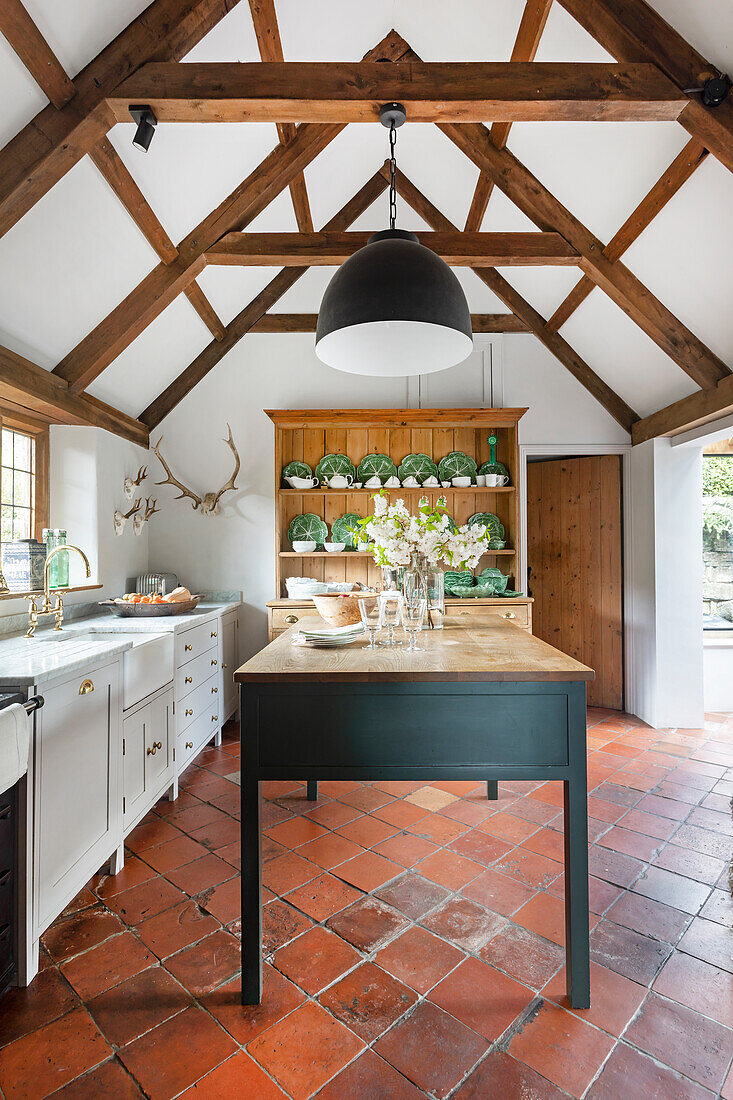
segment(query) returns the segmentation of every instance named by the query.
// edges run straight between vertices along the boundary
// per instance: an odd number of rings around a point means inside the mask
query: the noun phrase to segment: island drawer
[[[220,678],[216,673],[179,701],[176,708],[177,728],[179,733],[197,720],[205,713],[218,716],[219,710],[219,688]],[[210,720],[210,725],[214,727],[214,722]]]
[[[176,698],[181,701],[219,671],[219,661],[216,649],[211,648],[188,661],[176,670]]]
[[[208,622],[199,624],[183,632],[177,634],[175,644],[175,657],[176,669],[206,651],[217,648],[219,619],[212,619]]]

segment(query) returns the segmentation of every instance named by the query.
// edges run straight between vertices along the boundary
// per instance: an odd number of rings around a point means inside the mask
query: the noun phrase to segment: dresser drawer
[[[213,619],[208,622],[193,627],[177,635],[175,643],[175,658],[176,670],[194,658],[211,649],[216,649],[218,642],[219,619]]]
[[[303,616],[315,614],[315,608],[313,602],[294,607],[278,607],[270,608],[271,620],[271,628],[274,633],[278,633],[296,624]]]
[[[201,717],[204,713],[217,716],[217,722],[220,708],[220,678],[217,672],[178,703],[176,709],[177,729],[179,733]],[[212,727],[216,724],[210,720],[210,724]]]
[[[210,740],[218,729],[218,711],[215,705],[211,705],[177,735],[176,766],[179,773],[183,770],[204,744]]]
[[[480,604],[474,603],[467,607],[462,605],[470,601],[461,601],[461,607],[446,603],[446,614],[463,620],[469,618],[477,621],[488,618],[503,618],[525,629],[531,629],[531,622],[528,604],[520,604],[510,607],[505,604],[497,607],[492,607]]]
[[[196,656],[176,670],[176,698],[181,701],[219,671],[219,664],[218,653],[214,647]]]

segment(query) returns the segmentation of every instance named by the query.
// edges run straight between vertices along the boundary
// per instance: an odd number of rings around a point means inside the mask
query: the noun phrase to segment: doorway
[[[533,634],[595,669],[595,681],[588,684],[588,705],[622,710],[624,705],[624,637],[622,456],[609,454],[592,456],[530,459],[527,465],[527,592],[533,599]]]

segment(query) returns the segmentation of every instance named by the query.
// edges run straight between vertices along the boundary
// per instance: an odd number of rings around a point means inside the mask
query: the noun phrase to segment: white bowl
[[[324,542],[324,548],[327,552],[334,553],[338,553],[344,551],[346,544],[341,542]]]
[[[317,543],[314,541],[307,540],[309,541],[293,541],[292,544],[294,551],[298,553],[311,553],[315,551]]]

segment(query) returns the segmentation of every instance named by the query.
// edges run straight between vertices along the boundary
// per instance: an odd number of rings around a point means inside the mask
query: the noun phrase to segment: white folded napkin
[[[363,633],[363,625],[360,623],[337,627],[326,627],[315,629],[302,628],[299,632],[303,637],[310,638],[333,638],[346,637]]]
[[[0,711],[0,793],[4,793],[27,772],[30,738],[30,718],[21,704],[16,703]]]

